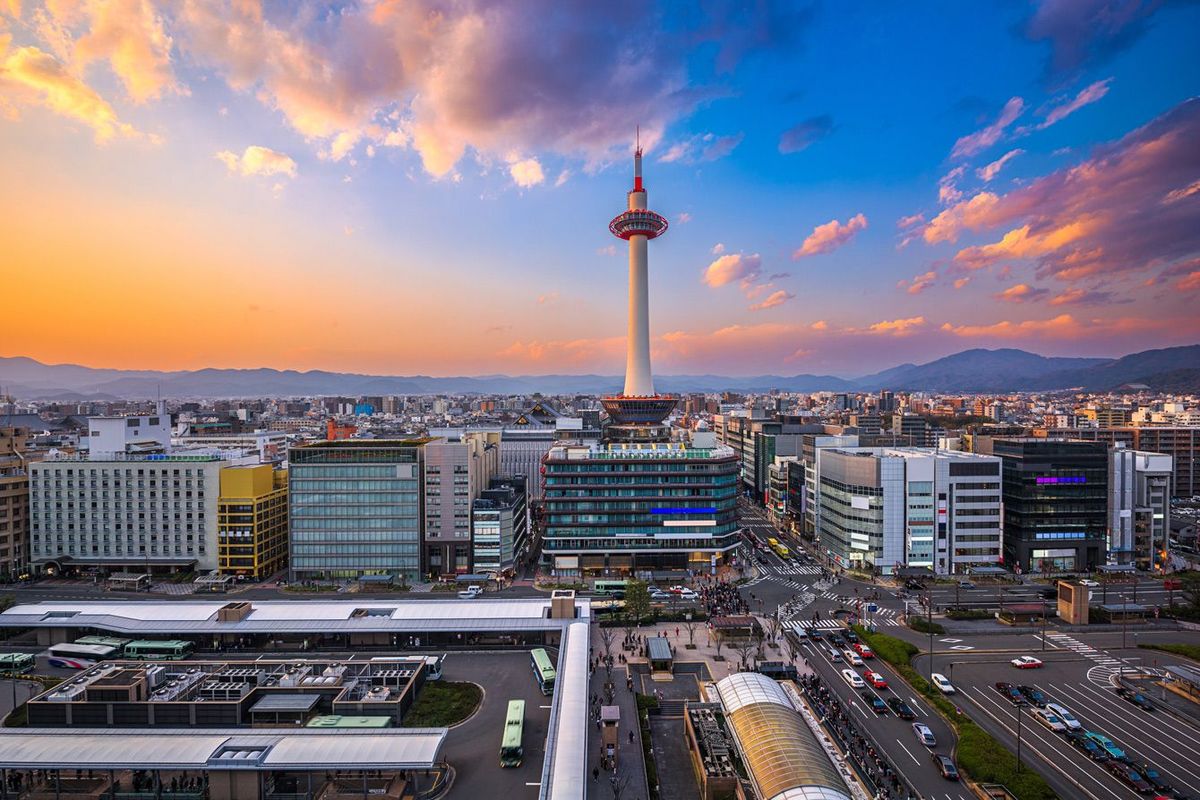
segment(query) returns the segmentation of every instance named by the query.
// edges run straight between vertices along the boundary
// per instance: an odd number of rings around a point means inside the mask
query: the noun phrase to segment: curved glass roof
[[[767,800],[850,800],[848,789],[823,748],[776,681],[756,673],[741,672],[719,681],[716,687],[728,720],[752,778],[761,796]]]

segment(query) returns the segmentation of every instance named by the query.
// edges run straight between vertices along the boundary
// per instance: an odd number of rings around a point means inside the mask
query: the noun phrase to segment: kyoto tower
[[[650,364],[648,276],[648,241],[665,233],[669,224],[663,216],[647,208],[647,195],[642,178],[642,151],[639,137],[634,156],[634,181],[632,190],[627,194],[627,210],[615,217],[608,226],[614,236],[628,241],[629,259],[629,307],[626,374],[623,393],[619,396],[603,398],[602,404],[612,420],[608,432],[609,438],[636,441],[649,441],[668,438],[670,429],[662,424],[677,402],[675,397],[656,394]]]

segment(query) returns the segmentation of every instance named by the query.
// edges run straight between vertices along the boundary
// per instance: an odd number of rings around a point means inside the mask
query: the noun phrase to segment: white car
[[[679,592],[679,596],[684,600],[691,601],[697,600],[699,596],[694,590],[688,589],[684,589]]]
[[[853,666],[859,667],[863,666],[864,662],[860,656],[852,650],[848,649],[843,650],[842,654],[846,661]]]
[[[1013,666],[1020,669],[1026,669],[1039,668],[1043,666],[1043,662],[1041,660],[1031,656],[1021,656],[1010,661]]]
[[[1048,703],[1045,709],[1058,717],[1068,730],[1081,730],[1083,727],[1077,718],[1066,708],[1060,704],[1052,703]]]
[[[1078,582],[1080,585],[1088,587],[1096,587],[1100,586],[1100,583],[1092,579],[1080,579]]]
[[[1037,720],[1054,732],[1065,732],[1067,728],[1066,724],[1055,714],[1047,709],[1035,709],[1031,712]]]
[[[865,688],[865,683],[861,677],[851,669],[843,669],[841,672],[843,678],[852,688],[859,689]]]
[[[944,675],[937,673],[933,673],[931,676],[931,681],[938,690],[947,695],[955,693],[955,688]]]

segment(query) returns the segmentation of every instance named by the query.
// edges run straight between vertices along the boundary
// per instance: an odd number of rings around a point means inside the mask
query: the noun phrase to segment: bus
[[[31,672],[35,665],[35,656],[25,653],[4,653],[0,655],[0,675],[10,675],[27,674]]]
[[[406,664],[415,666],[414,662],[424,661],[426,666],[426,680],[441,680],[444,655],[411,655],[406,656],[370,657],[371,663],[388,664],[394,664],[402,666]]]
[[[108,646],[116,648],[118,653],[123,652],[124,648],[131,640],[123,638],[99,636],[85,636],[74,641],[75,644]]]
[[[506,719],[500,752],[500,767],[505,768],[513,768],[521,766],[523,759],[523,735],[525,704],[525,700],[515,699],[509,701]]]
[[[86,644],[63,643],[51,646],[47,652],[48,662],[51,667],[74,669],[87,669],[104,660],[120,656],[119,649],[111,646]]]
[[[191,642],[176,640],[157,641],[153,640],[134,640],[125,645],[124,656],[129,659],[156,660],[183,660],[192,654],[193,646]]]
[[[780,558],[785,559],[789,558],[790,554],[790,549],[775,538],[769,538],[768,543],[770,547]]]
[[[622,599],[627,588],[628,582],[623,579],[599,579],[594,582],[593,590],[599,594],[612,595],[618,599]]]
[[[531,651],[531,666],[543,695],[549,695],[553,693],[556,676],[556,671],[545,649],[537,648]]]

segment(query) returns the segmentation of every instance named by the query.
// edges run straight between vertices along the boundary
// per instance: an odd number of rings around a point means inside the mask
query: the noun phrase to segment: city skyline
[[[1200,295],[1200,58],[1187,35],[1200,25],[1200,7],[1174,3],[1046,2],[882,11],[767,4],[743,14],[719,3],[706,13],[646,8],[638,36],[624,23],[633,10],[457,4],[436,9],[379,2],[298,11],[188,2],[163,7],[139,0],[120,4],[6,4],[0,11],[0,129],[6,286],[17,298],[1,355],[124,369],[265,367],[406,375],[618,373],[624,348],[625,258],[604,227],[616,192],[627,190],[634,124],[640,124],[658,210],[670,220],[672,235],[655,245],[650,352],[658,374],[864,374],[907,361],[920,363],[973,347],[1015,347],[1047,355],[1111,356],[1200,341],[1194,306]]]

